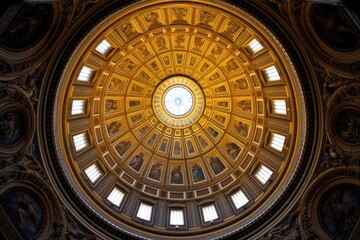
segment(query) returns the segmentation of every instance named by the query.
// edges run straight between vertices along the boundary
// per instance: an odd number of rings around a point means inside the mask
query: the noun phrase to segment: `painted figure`
[[[215,174],[216,175],[220,173],[225,170],[226,167],[225,166],[222,162],[218,157],[211,157],[210,160],[210,164]]]
[[[205,180],[205,176],[203,171],[201,167],[198,165],[196,164],[192,166],[192,175],[194,183],[195,183]]]
[[[171,176],[170,183],[175,184],[183,184],[183,176],[181,168],[181,166],[177,166],[176,168],[171,171]]]
[[[145,154],[141,153],[137,155],[136,155],[129,164],[129,166],[135,170],[135,171],[139,172],[140,169],[143,163],[144,159],[143,160],[144,155]]]

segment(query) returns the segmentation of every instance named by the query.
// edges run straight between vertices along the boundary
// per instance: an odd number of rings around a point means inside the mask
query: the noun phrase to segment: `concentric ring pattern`
[[[67,92],[59,95],[58,108],[60,114],[55,121],[62,130],[59,139],[65,160],[64,168],[70,169],[69,179],[76,179],[79,189],[97,193],[90,200],[96,208],[105,211],[104,215],[116,216],[114,222],[128,223],[139,219],[136,210],[142,200],[158,209],[170,209],[175,203],[177,208],[202,209],[204,198],[215,204],[219,219],[231,219],[217,224],[230,223],[260,211],[264,211],[264,202],[273,199],[273,192],[286,186],[297,163],[302,148],[300,128],[304,126],[302,109],[303,103],[301,89],[289,58],[273,36],[259,23],[242,11],[220,3],[206,4],[194,1],[183,3],[165,1],[150,5],[139,3],[109,17],[86,37],[69,63],[58,92]],[[173,116],[167,112],[163,101],[164,95],[171,87],[181,85],[191,90],[194,98],[194,106],[181,117]],[[125,195],[120,207],[108,213],[111,203],[106,199],[115,185]],[[203,220],[190,220],[192,214],[203,214],[199,209],[185,216],[188,227],[212,227]],[[238,207],[234,195],[240,188],[247,200],[245,208]],[[150,220],[151,224],[167,229],[168,217]],[[90,172],[92,166],[99,175],[94,181]],[[229,205],[231,210],[222,211],[222,205]],[[147,226],[136,226],[143,229]]]
[[[153,109],[156,117],[163,123],[169,127],[175,129],[183,129],[192,125],[197,122],[202,115],[205,103],[202,91],[199,85],[192,80],[183,76],[173,76],[163,81],[158,85],[152,98]],[[190,129],[184,131],[190,132]]]

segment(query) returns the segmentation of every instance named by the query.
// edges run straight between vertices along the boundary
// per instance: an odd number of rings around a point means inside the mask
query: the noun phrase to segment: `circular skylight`
[[[203,112],[204,104],[204,96],[200,87],[197,83],[188,77],[184,76],[172,76],[161,82],[157,87],[154,93],[152,101],[153,103],[153,109],[158,119],[163,123],[168,126],[179,128],[189,127],[197,121]]]
[[[165,93],[164,100],[164,104],[165,108],[171,115],[176,116],[183,116],[187,114],[192,108],[194,104],[194,100],[192,95],[189,89],[185,87],[181,86],[175,86],[171,88]]]

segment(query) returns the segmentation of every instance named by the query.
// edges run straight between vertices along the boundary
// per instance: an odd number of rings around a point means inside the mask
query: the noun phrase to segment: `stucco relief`
[[[1,88],[0,93],[0,99],[3,99],[0,103],[0,150],[2,156],[11,156],[17,153],[22,152],[30,145],[35,130],[34,121],[34,113],[31,101],[23,90],[16,86],[5,85],[0,83]]]
[[[360,100],[360,84],[353,83],[341,88],[337,89],[332,96],[328,103],[329,109],[327,113],[328,123],[328,136],[331,142],[334,144],[336,143],[343,152],[354,156],[359,154],[360,136],[360,110],[359,106]]]
[[[350,236],[353,225],[358,220],[358,211],[360,208],[360,183],[358,180],[360,175],[360,171],[357,167],[351,170],[344,167],[340,167],[326,171],[314,180],[309,190],[301,201],[300,208],[300,230],[305,239],[346,239]]]
[[[9,213],[10,220],[13,221],[14,226],[17,226],[21,231],[22,236],[26,239],[61,239],[64,223],[63,210],[60,204],[44,179],[30,172],[18,169],[14,168],[7,168],[7,172],[2,169],[0,171],[0,196],[1,200],[4,204],[3,206]],[[12,231],[12,229],[7,229],[8,231]],[[59,238],[54,238],[56,236]]]

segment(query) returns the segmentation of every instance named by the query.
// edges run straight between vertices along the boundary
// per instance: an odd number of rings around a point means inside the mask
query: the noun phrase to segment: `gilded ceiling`
[[[356,5],[343,0],[341,5],[334,5],[334,1],[210,0],[115,0],[50,1],[28,0],[5,3],[0,15],[0,200],[0,239],[186,239],[191,240],[232,239],[354,239],[360,233],[360,141],[359,30],[357,20],[360,14]]]
[[[198,229],[198,233],[209,227],[215,233],[216,226],[244,226],[269,208],[277,199],[278,193],[287,188],[299,162],[306,134],[306,114],[302,92],[297,75],[288,55],[275,37],[259,22],[243,11],[222,3],[203,3],[195,1],[185,3],[156,1],[151,4],[141,2],[110,16],[93,29],[83,40],[68,62],[57,90],[57,100],[54,115],[54,122],[58,156],[64,160],[62,166],[68,177],[84,200],[106,220],[122,228],[133,226],[148,237],[153,238],[158,231],[150,228],[166,230],[172,235],[174,230],[182,227]],[[172,209],[186,213],[180,216],[186,221],[172,224]],[[141,215],[140,209],[152,208],[149,217]],[[111,196],[115,188],[120,197],[115,201]],[[206,210],[215,213],[215,218],[205,214]],[[173,104],[187,103],[176,110]],[[236,200],[240,195],[245,202]],[[154,212],[164,216],[158,218]]]

